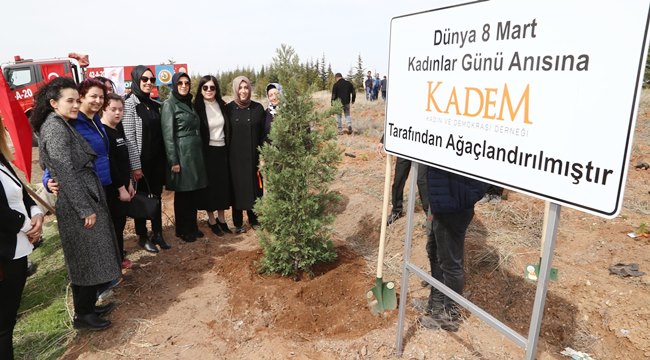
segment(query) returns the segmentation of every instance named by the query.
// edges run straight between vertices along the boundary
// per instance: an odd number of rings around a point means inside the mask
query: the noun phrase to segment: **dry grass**
[[[576,324],[577,326],[576,330],[573,335],[571,347],[578,350],[585,352],[589,352],[597,344],[600,339],[598,336],[591,334],[590,329],[591,326],[587,323],[581,321]]]
[[[480,215],[487,232],[490,243],[500,248],[516,246],[534,247],[539,246],[542,230],[544,212],[541,202],[532,199],[527,202],[502,201],[496,204],[488,204],[476,206],[477,211]],[[515,229],[515,232],[505,229]]]

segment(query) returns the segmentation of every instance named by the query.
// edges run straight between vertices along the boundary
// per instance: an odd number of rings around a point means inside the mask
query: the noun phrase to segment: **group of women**
[[[131,267],[124,255],[123,239],[128,203],[138,191],[160,196],[164,187],[174,191],[175,231],[180,240],[191,242],[204,235],[197,226],[197,210],[206,210],[211,231],[220,236],[232,232],[226,223],[225,210],[232,208],[232,217],[236,233],[246,232],[242,213],[247,212],[248,222],[255,229],[259,224],[252,205],[263,193],[262,179],[259,172],[259,147],[267,140],[271,122],[277,111],[279,84],[270,84],[267,90],[271,92],[269,109],[265,110],[261,104],[251,100],[252,86],[247,77],[241,76],[232,81],[234,101],[227,104],[222,98],[218,81],[213,75],[200,78],[196,98],[192,101],[190,76],[183,72],[173,75],[171,96],[161,105],[150,97],[156,79],[150,68],[138,66],[133,69],[131,94],[126,100],[111,91],[112,87],[97,79],[87,79],[78,84],[67,78],[56,78],[40,89],[35,97],[35,107],[30,121],[39,138],[40,163],[45,170],[44,185],[57,195],[56,208],[62,247],[72,290],[75,314],[73,324],[76,329],[102,330],[112,323],[102,317],[114,308],[114,304],[96,305],[98,293],[121,277],[121,269]],[[0,358],[13,358],[12,333],[26,277],[26,257],[32,250],[31,242],[40,237],[43,216],[27,193],[7,161],[10,157],[4,132],[0,132],[0,213],[5,220],[0,225],[0,292],[10,295],[0,297]],[[172,247],[162,236],[162,213],[159,207],[151,220],[151,236],[147,231],[146,220],[136,218],[135,227],[139,245],[151,253]]]

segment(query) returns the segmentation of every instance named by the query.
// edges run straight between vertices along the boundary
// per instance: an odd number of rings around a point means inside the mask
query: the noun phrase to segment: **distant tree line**
[[[263,66],[258,70],[252,67],[237,68],[233,70],[219,72],[215,74],[220,83],[222,94],[227,95],[232,95],[232,89],[231,84],[235,77],[243,75],[249,78],[254,88],[255,94],[260,98],[265,97],[265,88],[268,83],[275,82],[279,82],[280,74],[279,64],[285,68],[290,65],[290,67],[294,73],[290,76],[297,81],[301,88],[309,88],[314,91],[325,90],[331,90],[335,81],[331,63],[328,62],[324,53],[320,59],[309,59],[303,62],[292,47],[286,44],[282,44],[277,50],[273,60],[269,65]],[[350,69],[346,77],[348,81],[352,81],[357,90],[362,89],[364,72],[363,62],[360,53],[358,56],[356,67]]]
[[[266,85],[273,82],[280,82],[281,72],[289,68],[293,72],[291,76],[301,88],[313,91],[331,90],[335,80],[335,74],[332,69],[331,63],[327,62],[325,54],[319,59],[310,59],[302,62],[298,55],[292,47],[282,43],[269,65],[264,65],[258,70],[253,67],[238,67],[233,70],[217,72],[212,74],[219,80],[222,95],[232,95],[232,82],[235,77],[242,75],[248,77],[253,86],[255,95],[259,98],[264,98]],[[362,91],[365,74],[365,70],[361,54],[358,54],[356,65],[348,70],[347,74],[344,75],[347,80],[352,82],[357,91]],[[171,92],[167,86],[159,86],[159,101],[165,101]],[[191,92],[196,95],[199,80],[204,74],[191,75],[192,86]],[[174,60],[170,59],[161,64],[174,64]]]

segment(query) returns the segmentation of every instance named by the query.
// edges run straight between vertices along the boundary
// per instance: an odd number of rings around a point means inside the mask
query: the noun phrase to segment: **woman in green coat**
[[[163,138],[167,157],[167,189],[175,191],[174,204],[176,231],[176,236],[187,242],[192,242],[204,235],[199,230],[197,224],[197,217],[198,191],[207,186],[207,174],[205,169],[200,132],[200,120],[192,106],[190,88],[190,77],[185,73],[181,72],[175,74],[172,79],[172,95],[163,104],[161,113]]]

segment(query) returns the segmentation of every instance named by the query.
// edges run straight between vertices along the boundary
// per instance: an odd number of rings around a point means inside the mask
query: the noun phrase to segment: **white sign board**
[[[524,192],[534,196],[608,218],[615,217],[621,208],[630,151],[646,57],[650,0],[603,1],[583,0],[497,0],[476,2],[393,18],[391,24],[388,94],[387,96],[385,149],[390,153]]]

